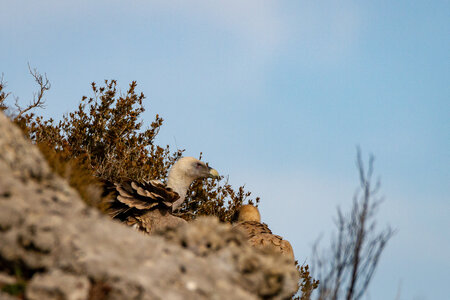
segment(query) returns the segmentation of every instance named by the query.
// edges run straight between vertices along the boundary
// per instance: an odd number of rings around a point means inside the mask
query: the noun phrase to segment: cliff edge
[[[201,218],[191,223],[150,236],[138,232],[114,221],[83,202],[75,190],[70,187],[67,182],[52,172],[40,152],[4,114],[0,112],[0,289],[0,299],[14,299],[11,291],[16,285],[23,289],[22,294],[25,299],[215,299],[286,299],[297,291],[298,273],[293,263],[282,257],[250,247],[240,232],[231,231],[231,225],[220,223],[213,217]]]

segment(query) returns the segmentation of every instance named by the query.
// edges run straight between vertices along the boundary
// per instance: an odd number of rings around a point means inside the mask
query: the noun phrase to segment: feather
[[[185,157],[180,159],[172,166],[167,179],[168,184],[167,186],[158,180],[152,180],[140,182],[134,181],[126,181],[118,183],[105,182],[105,192],[107,191],[110,196],[110,204],[108,210],[110,216],[123,222],[132,227],[148,233],[152,232],[156,229],[168,226],[173,226],[185,222],[183,219],[174,216],[170,213],[177,208],[184,200],[188,188],[195,179],[205,177],[218,177],[217,171],[208,167],[206,164],[192,157]]]
[[[245,205],[240,208],[239,214],[238,223],[234,224],[234,228],[244,233],[245,234],[250,245],[257,248],[267,249],[273,252],[279,253],[293,260],[294,260],[294,253],[291,244],[280,236],[272,233],[267,224],[260,222],[260,217],[258,209],[251,205]]]

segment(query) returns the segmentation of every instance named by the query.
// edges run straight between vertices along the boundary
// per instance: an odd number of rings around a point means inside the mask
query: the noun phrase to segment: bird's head
[[[171,173],[177,173],[183,176],[192,180],[192,181],[199,178],[203,178],[207,177],[214,178],[218,178],[219,176],[218,172],[214,169],[210,167],[205,163],[193,157],[182,157],[173,165],[169,174],[169,178]]]
[[[243,205],[239,208],[238,217],[238,222],[242,222],[251,221],[261,222],[261,219],[260,214],[258,208],[252,205]]]
[[[173,211],[177,209],[183,202],[185,198],[187,190],[194,180],[201,178],[209,177],[214,178],[218,178],[219,176],[218,172],[214,169],[210,167],[205,163],[199,160],[192,157],[183,157],[178,160],[171,168],[168,175],[167,186],[171,188],[180,195],[180,198],[173,204],[172,209]]]

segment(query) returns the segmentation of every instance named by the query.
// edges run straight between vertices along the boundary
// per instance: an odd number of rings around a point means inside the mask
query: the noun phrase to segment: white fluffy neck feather
[[[192,183],[196,178],[193,178],[187,175],[184,169],[179,164],[175,164],[169,172],[167,183],[167,186],[179,194],[180,198],[173,203],[172,210],[177,209],[183,202],[185,198],[188,189]]]

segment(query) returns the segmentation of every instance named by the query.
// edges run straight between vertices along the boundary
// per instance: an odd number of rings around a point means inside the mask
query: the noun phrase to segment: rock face
[[[228,299],[289,298],[297,289],[298,273],[292,262],[276,255],[251,248],[239,232],[233,232],[230,225],[220,223],[214,218],[202,218],[194,222],[150,236],[145,235],[114,221],[85,205],[77,193],[61,178],[53,174],[36,147],[22,137],[22,133],[0,112],[0,273],[7,277],[20,272],[25,282],[25,298],[31,299]],[[0,292],[0,297],[9,297]]]

